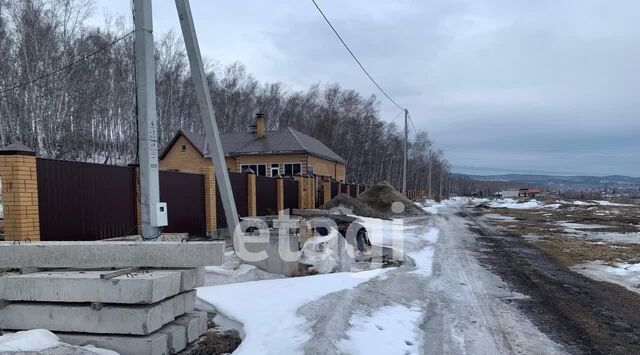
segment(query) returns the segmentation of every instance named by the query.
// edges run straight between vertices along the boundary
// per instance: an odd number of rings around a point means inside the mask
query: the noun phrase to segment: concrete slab
[[[162,333],[167,335],[167,347],[170,354],[175,354],[180,351],[186,348],[188,344],[187,341],[187,331],[185,326],[181,325],[171,324],[167,324],[157,332]]]
[[[168,338],[167,334],[158,332],[149,335],[143,336],[109,335],[102,335],[79,333],[54,332],[64,342],[69,344],[82,346],[87,345],[93,345],[97,347],[115,351],[122,355],[166,355],[168,352]]]
[[[36,242],[15,244],[11,242],[0,242],[0,268],[25,268],[30,267],[53,268],[99,268],[122,267],[162,267],[185,268],[221,264],[224,252],[224,242],[137,242],[115,241],[113,242]]]
[[[0,327],[11,330],[22,330],[42,328],[52,331],[71,332],[83,332],[101,334],[121,334],[144,335],[152,333],[193,307],[195,300],[195,290],[180,294],[151,305],[120,305],[108,304],[98,309],[92,309],[91,304],[66,303],[11,302],[0,309]]]
[[[104,271],[61,271],[39,272],[28,274],[4,276],[0,278],[0,299],[15,301],[57,302],[85,302],[131,304],[149,304],[158,302],[186,290],[181,287],[184,273],[177,270],[150,270],[149,272],[135,273],[120,276],[105,280],[99,278]],[[187,273],[196,274],[195,270]]]
[[[181,325],[186,328],[187,340],[188,343],[192,343],[198,339],[206,332],[206,321],[205,321],[203,330],[202,324],[203,314],[205,319],[206,319],[206,312],[190,312],[186,314],[177,318],[172,324]]]

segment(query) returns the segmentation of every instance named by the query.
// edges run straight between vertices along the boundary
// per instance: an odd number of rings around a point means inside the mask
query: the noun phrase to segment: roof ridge
[[[309,151],[303,143],[302,143],[297,134],[298,132],[292,128],[291,127],[287,127],[287,128],[293,136],[294,138],[303,150],[309,152],[307,153],[311,153]]]

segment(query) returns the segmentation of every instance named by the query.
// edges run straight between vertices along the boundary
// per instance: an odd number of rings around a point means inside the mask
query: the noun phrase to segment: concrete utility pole
[[[189,60],[192,80],[194,84],[200,111],[206,131],[207,141],[211,158],[213,162],[216,178],[225,212],[226,219],[230,234],[232,237],[239,220],[235,203],[220,138],[204,69],[193,19],[188,0],[175,0],[183,36]]]
[[[137,108],[137,116],[139,131],[139,157],[141,202],[142,238],[152,238],[159,235],[159,227],[151,219],[152,209],[158,208],[159,196],[158,151],[157,134],[156,97],[155,88],[155,70],[153,40],[152,11],[151,0],[134,0],[135,32],[135,56]]]
[[[408,119],[408,111],[406,108],[404,111],[405,115],[404,124],[404,144],[403,153],[404,151],[403,158],[403,175],[402,188],[402,192],[406,197],[407,193],[406,183],[407,173],[407,158],[408,154],[407,150],[408,130],[408,125],[407,127]]]

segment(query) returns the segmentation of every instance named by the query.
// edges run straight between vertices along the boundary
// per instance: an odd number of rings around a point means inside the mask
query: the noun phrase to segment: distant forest
[[[0,95],[0,146],[19,141],[34,149],[39,156],[62,159],[114,164],[125,164],[136,160],[136,129],[133,36],[130,36],[87,60],[59,73]],[[364,97],[354,90],[342,88],[339,84],[316,84],[304,91],[290,90],[285,84],[262,82],[253,77],[240,62],[223,67],[208,59],[207,66],[208,82],[219,128],[224,132],[243,131],[253,122],[255,113],[262,112],[267,116],[267,129],[274,130],[290,127],[316,137],[348,161],[347,181],[371,184],[385,179],[396,186],[401,186],[403,137],[398,125],[381,120],[378,99],[374,96]],[[91,0],[34,0],[14,1],[0,0],[0,91],[34,79],[107,45],[131,30],[131,22],[123,18],[105,18],[104,25],[97,27],[89,24],[88,19],[96,8]],[[155,33],[156,88],[160,147],[164,146],[178,129],[203,132],[184,47],[180,33]],[[420,131],[412,137],[409,148],[408,187],[428,190],[430,180],[434,195],[442,196],[459,189],[467,180],[454,181],[449,179],[449,166],[441,151],[435,148],[426,131]]]

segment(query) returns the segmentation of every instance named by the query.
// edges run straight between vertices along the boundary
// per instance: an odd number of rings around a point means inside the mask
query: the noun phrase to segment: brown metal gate
[[[332,181],[331,184],[331,198],[333,198],[337,195],[339,194],[339,183],[335,181]]]
[[[38,197],[41,241],[80,241],[97,240],[127,235],[136,233],[135,181],[134,168],[46,159],[38,158],[36,162],[38,177]]]
[[[248,216],[248,202],[247,179],[247,174],[232,172],[228,172],[229,176],[237,211],[239,217],[244,217]],[[226,228],[227,224],[221,199],[218,187],[216,183],[216,211],[217,229]]]
[[[200,174],[193,174],[180,172],[166,171],[159,171],[160,202],[167,202],[168,216],[168,225],[162,228],[163,232],[176,233],[189,233],[189,235],[202,236],[206,235],[206,218],[204,184],[204,176]]]
[[[277,179],[264,176],[256,176],[256,212],[258,216],[271,215],[277,214]]]
[[[283,179],[284,207],[285,209],[289,209],[293,208],[295,209],[299,208],[298,193],[298,182],[292,179]]]

